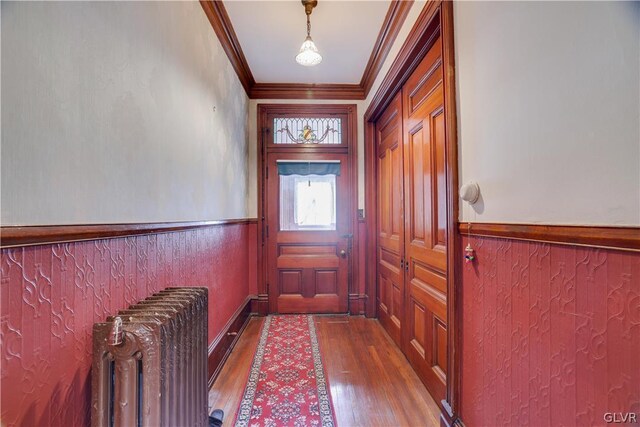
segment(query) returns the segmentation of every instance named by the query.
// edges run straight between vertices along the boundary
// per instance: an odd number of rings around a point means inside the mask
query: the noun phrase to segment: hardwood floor
[[[331,392],[332,401],[339,427],[364,426],[439,426],[439,409],[403,355],[384,331],[377,320],[347,316],[316,316],[317,334]],[[250,321],[209,393],[210,409],[220,408],[225,411],[225,425],[232,425],[244,388],[264,318],[254,317]]]
[[[216,409],[223,409],[225,416],[223,426],[231,426],[234,420],[246,383],[250,366],[257,346],[260,330],[265,317],[252,317],[236,344],[211,388],[209,392],[209,408],[210,412]]]

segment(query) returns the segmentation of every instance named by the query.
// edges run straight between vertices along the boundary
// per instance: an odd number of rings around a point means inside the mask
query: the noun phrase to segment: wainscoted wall
[[[2,250],[0,291],[2,308],[1,333],[1,353],[2,425],[78,426],[90,424],[90,379],[92,324],[168,286],[207,286],[209,290],[209,342],[213,342],[238,308],[245,303],[251,289],[255,289],[255,266],[256,226],[254,222],[214,226],[178,232],[102,240],[37,246]]]
[[[478,256],[475,265],[463,265],[462,306],[462,383],[461,416],[467,426],[527,425],[601,425],[604,412],[640,412],[640,368],[637,361],[640,350],[640,253],[480,237],[464,238],[463,246],[470,242]]]

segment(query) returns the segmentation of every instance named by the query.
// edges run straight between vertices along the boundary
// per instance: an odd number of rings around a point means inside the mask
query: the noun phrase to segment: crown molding
[[[360,85],[363,89],[365,99],[371,89],[393,44],[396,39],[403,24],[413,4],[414,0],[391,1],[390,6],[373,48],[371,55],[363,73]]]
[[[256,83],[252,88],[249,95],[250,99],[324,99],[357,100],[365,99],[364,90],[359,84],[308,84],[286,83]]]
[[[440,7],[443,2],[439,0],[433,0],[426,3],[390,67],[372,99],[365,114],[365,121],[375,122],[391,100],[391,94],[398,92],[402,85],[418,65],[420,61],[433,44],[438,33],[440,24]]]
[[[255,80],[250,69],[228,15],[222,1],[206,0],[200,0],[201,5],[229,60],[248,96],[252,88],[255,84]]]
[[[325,99],[348,100],[364,100],[371,88],[405,20],[414,0],[392,0],[375,43],[359,84],[332,84],[328,83],[318,84],[283,83],[256,83],[237,37],[222,0],[200,0],[201,5],[237,75],[247,94],[250,99]]]

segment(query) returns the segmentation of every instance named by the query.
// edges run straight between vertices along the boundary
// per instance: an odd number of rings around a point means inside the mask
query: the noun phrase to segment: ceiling
[[[271,1],[253,1],[225,0],[224,5],[256,83],[322,83],[359,84],[390,5],[390,0],[368,1],[351,1],[319,0],[318,4],[311,16],[311,34],[323,58],[322,64],[312,67],[303,67],[295,62],[295,57],[306,35],[306,20],[303,6],[299,0]]]

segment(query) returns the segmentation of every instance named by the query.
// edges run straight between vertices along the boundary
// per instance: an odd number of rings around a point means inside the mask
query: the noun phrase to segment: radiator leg
[[[134,358],[116,359],[115,366],[115,391],[114,424],[117,426],[135,426],[139,425],[138,392],[140,385],[138,382],[138,360]]]

